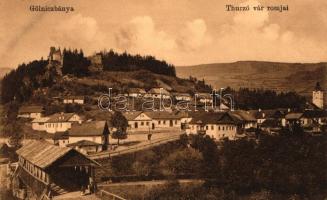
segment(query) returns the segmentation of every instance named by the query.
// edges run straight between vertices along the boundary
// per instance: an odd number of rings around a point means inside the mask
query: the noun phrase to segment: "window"
[[[225,127],[223,126],[222,126],[222,127],[223,132]]]
[[[164,126],[166,123],[165,119],[163,122]]]
[[[206,128],[207,131],[209,129],[207,125]]]
[[[145,125],[144,124],[143,120],[141,123],[141,126]]]
[[[159,126],[161,123],[160,119],[158,122]]]
[[[149,122],[146,122],[146,125],[149,126]]]
[[[212,124],[211,126],[211,130],[214,130],[214,126]]]
[[[177,120],[175,120],[175,125],[177,125]]]
[[[220,131],[220,126],[218,126],[218,130]]]

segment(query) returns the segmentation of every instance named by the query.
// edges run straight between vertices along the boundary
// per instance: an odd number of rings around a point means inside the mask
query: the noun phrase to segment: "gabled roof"
[[[18,113],[22,114],[23,113],[41,113],[43,110],[43,106],[22,106],[21,108],[20,106]]]
[[[137,117],[143,112],[141,111],[136,111],[134,112],[124,112],[123,114],[125,118],[129,121],[133,120]]]
[[[66,132],[58,132],[54,133],[52,139],[53,137],[53,140],[68,139],[69,137],[68,132],[64,131]]]
[[[39,118],[35,118],[32,122],[33,123],[45,123],[46,122],[51,118],[47,117],[43,117]]]
[[[238,124],[242,122],[236,118],[232,116],[226,112],[200,112],[193,115],[191,122],[190,120],[190,124]]]
[[[275,118],[275,119],[284,117],[286,112],[284,110],[280,109],[267,109],[265,110],[250,110],[249,112],[257,119],[262,119]]]
[[[54,114],[48,117],[51,118],[46,122],[48,123],[52,123],[67,122],[76,114],[74,113],[58,113]]]
[[[253,122],[257,121],[253,114],[252,115],[249,111],[237,110],[238,111],[233,111],[229,113],[237,117],[241,120],[247,122]]]
[[[65,147],[60,147],[49,143],[43,140],[32,140],[16,151],[17,154],[33,164],[39,167],[44,170],[45,169],[49,167],[61,158],[62,158],[71,152],[83,157],[82,158],[90,164],[100,165],[98,163],[88,158],[82,154],[71,148]]]
[[[104,132],[106,128],[107,130],[108,135],[109,133],[108,125],[106,121],[92,121],[90,122],[86,122],[82,124],[74,124],[69,131],[69,136],[101,136],[105,133]]]
[[[41,141],[32,140],[16,151],[17,154],[35,165],[43,169],[47,168],[57,160],[62,157],[70,151],[72,150],[71,148],[55,146],[43,140]]]

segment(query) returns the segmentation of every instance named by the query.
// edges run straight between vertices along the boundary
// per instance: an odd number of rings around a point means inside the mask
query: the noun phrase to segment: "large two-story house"
[[[237,138],[239,131],[240,130],[242,126],[242,122],[227,112],[202,112],[194,115],[189,123],[188,129],[186,129],[186,133],[189,134],[197,134],[199,133],[208,135],[216,140],[220,140],[224,138],[229,138],[227,139],[233,140]]]
[[[64,132],[70,129],[74,123],[81,124],[82,122],[82,120],[80,116],[74,113],[57,113],[52,115],[50,115],[48,120],[44,122],[44,127],[45,131],[49,133]]]

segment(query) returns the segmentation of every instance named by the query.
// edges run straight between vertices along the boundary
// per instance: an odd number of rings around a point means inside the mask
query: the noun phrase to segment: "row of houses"
[[[193,96],[188,93],[170,92],[167,90],[163,88],[153,88],[148,91],[143,90],[145,89],[139,88],[130,88],[127,93],[124,94],[124,96],[139,98],[149,98],[160,99],[158,98],[167,99],[174,98],[178,101],[192,101],[196,97],[198,101],[202,103],[211,103],[213,102],[213,98],[212,94],[208,93],[197,93],[193,95]]]
[[[173,112],[163,111],[143,111],[127,112],[123,113],[128,122],[128,126],[127,130],[129,134],[146,134],[160,132],[175,132],[184,132],[188,134],[195,134],[199,133],[206,134],[217,140],[225,138],[232,140],[242,137],[248,132],[255,132],[258,128],[270,134],[278,133],[281,129],[289,127],[295,124],[302,126],[306,131],[317,132],[321,132],[327,123],[327,113],[323,110],[305,110],[301,112],[296,112],[285,109],[263,110],[250,110],[246,111],[242,110],[217,112],[206,112],[202,111],[194,112],[172,111]],[[115,131],[110,122],[110,118],[102,120],[84,120],[83,117],[75,113],[57,113],[52,115],[44,117],[39,117],[32,120],[32,129],[36,131],[42,131],[53,134],[54,143],[60,146],[72,146],[75,148],[83,147],[86,152],[97,152],[108,148],[110,132]],[[35,113],[26,113],[26,116],[40,116]]]

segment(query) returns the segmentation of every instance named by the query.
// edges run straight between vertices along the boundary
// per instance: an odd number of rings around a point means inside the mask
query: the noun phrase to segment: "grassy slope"
[[[181,92],[185,92],[190,89],[194,87],[194,84],[190,81],[174,77],[156,74],[145,71],[125,72],[113,72],[105,71],[107,72],[102,72],[98,74],[95,74],[89,77],[78,78],[74,78],[70,81],[76,82],[75,83],[88,85],[90,86],[99,84],[104,85],[107,87],[118,88],[122,89],[125,88],[125,89],[133,87],[137,87],[149,89],[153,87],[171,88],[176,91]]]

